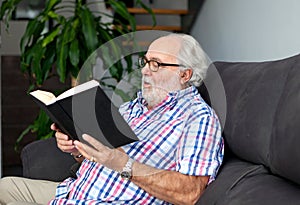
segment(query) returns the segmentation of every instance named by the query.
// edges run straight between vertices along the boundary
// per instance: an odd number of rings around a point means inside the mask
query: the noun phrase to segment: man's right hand
[[[81,162],[83,157],[81,157],[81,154],[75,146],[73,140],[70,140],[69,136],[61,132],[61,131],[54,123],[51,125],[51,129],[56,132],[55,135],[57,143],[58,148],[62,151],[66,153],[69,153],[74,156],[75,159],[79,162]]]

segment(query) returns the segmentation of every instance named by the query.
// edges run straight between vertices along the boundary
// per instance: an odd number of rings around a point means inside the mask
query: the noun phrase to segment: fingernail
[[[77,148],[78,148],[78,145],[76,145],[80,142],[76,141],[75,140],[74,147]]]
[[[86,134],[84,134],[82,135],[83,139],[85,139],[89,136]]]

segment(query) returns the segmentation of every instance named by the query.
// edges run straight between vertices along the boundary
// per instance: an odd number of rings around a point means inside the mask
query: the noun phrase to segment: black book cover
[[[105,145],[109,147],[118,147],[139,140],[121,115],[118,110],[100,87],[97,81],[93,80],[72,88],[72,92],[68,91],[67,96],[63,94],[57,97],[57,100],[53,100],[49,103],[46,102],[39,98],[38,94],[31,93],[35,102],[46,112],[53,122],[57,124],[62,131],[73,139],[82,141],[82,134],[88,134],[97,139]],[[38,91],[33,91],[37,93]]]

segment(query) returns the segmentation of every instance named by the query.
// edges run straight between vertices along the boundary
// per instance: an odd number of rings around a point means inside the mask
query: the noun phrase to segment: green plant
[[[20,43],[21,55],[21,69],[29,79],[30,83],[29,91],[43,85],[43,82],[54,75],[58,75],[61,82],[65,82],[69,76],[76,77],[85,60],[100,46],[106,42],[118,36],[136,30],[135,18],[129,13],[124,2],[119,0],[108,0],[102,1],[92,0],[88,2],[81,0],[47,0],[43,11],[33,19],[28,22],[25,33],[23,35]],[[37,132],[37,139],[47,138],[52,135],[49,126],[50,121],[45,114],[41,111],[36,120],[19,136],[18,143],[28,131]],[[9,21],[21,0],[3,0],[0,12],[0,19],[4,20],[8,30],[9,28]],[[124,66],[120,61],[109,68],[110,75],[118,81],[121,79],[124,72],[130,72],[132,61],[131,56],[124,57],[128,66]],[[88,7],[96,3],[104,3],[110,7],[115,15],[109,15],[101,11],[94,13]],[[139,0],[135,0],[135,5],[140,6],[147,10],[154,17],[152,11]],[[101,22],[104,15],[109,18],[111,18],[111,22],[107,23]],[[45,31],[46,25],[51,25],[53,26]],[[67,17],[61,13],[68,14]]]
[[[44,9],[37,17],[29,21],[25,32],[21,40],[20,46],[21,50],[21,68],[23,72],[28,74],[32,86],[31,89],[37,86],[41,86],[46,79],[50,77],[51,71],[54,64],[61,82],[65,82],[67,76],[70,74],[74,77],[76,77],[82,65],[89,55],[101,45],[119,35],[134,31],[136,26],[134,17],[128,11],[124,2],[115,0],[98,1],[96,0],[92,1],[87,4],[84,0],[67,1],[57,0],[48,0]],[[17,5],[22,0],[7,0],[2,3],[0,14],[1,19],[4,17],[7,24],[11,16]],[[88,5],[103,2],[110,6],[115,13],[123,19],[115,19],[113,15],[110,16],[100,11],[96,13],[92,13]],[[103,14],[112,19],[111,23],[103,23],[101,20]],[[136,5],[140,5],[151,12],[140,0],[136,0]],[[45,32],[45,26],[50,24],[54,27]],[[62,13],[71,13],[70,17],[65,17]],[[126,18],[126,22],[122,21]],[[117,77],[117,74],[112,75]]]

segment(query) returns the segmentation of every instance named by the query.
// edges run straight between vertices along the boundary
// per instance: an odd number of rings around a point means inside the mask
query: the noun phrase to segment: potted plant
[[[35,18],[29,20],[26,30],[21,39],[20,45],[21,55],[21,69],[29,79],[30,83],[29,91],[43,85],[44,81],[54,75],[58,75],[61,82],[65,82],[71,76],[76,78],[81,67],[90,54],[103,44],[108,41],[118,36],[135,30],[136,26],[134,16],[129,13],[124,2],[116,0],[92,0],[88,1],[82,0],[67,1],[57,0],[46,0],[45,7]],[[50,138],[53,134],[49,128],[51,122],[45,113],[41,111],[36,119],[19,137],[18,142],[30,131],[37,133],[37,139]],[[4,20],[8,28],[11,17],[18,5],[23,0],[3,0],[0,12],[0,19]],[[129,56],[125,58],[127,66],[119,62],[109,69],[110,73],[117,81],[121,79],[124,72],[131,68],[132,60]],[[96,12],[92,12],[90,8],[95,3],[104,3],[113,10],[114,15],[109,15],[101,11]],[[141,0],[135,0],[134,4],[143,8],[153,15],[151,9],[144,5]],[[104,15],[112,20],[108,23],[101,20]],[[45,31],[46,25],[50,25],[50,28]],[[62,15],[62,11],[65,14],[69,15]]]

